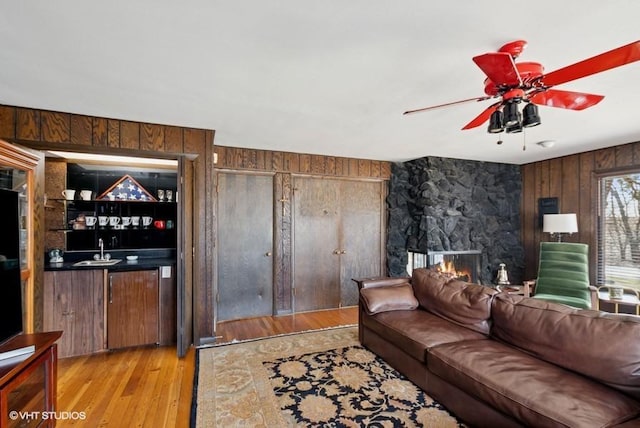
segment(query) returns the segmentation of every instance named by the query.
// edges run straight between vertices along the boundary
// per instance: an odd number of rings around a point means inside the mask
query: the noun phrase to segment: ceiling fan
[[[538,113],[537,105],[541,105],[574,110],[583,110],[599,103],[605,96],[586,93],[560,90],[553,88],[557,85],[598,73],[640,60],[640,40],[634,42],[545,74],[543,65],[536,62],[515,62],[528,43],[523,40],[517,40],[506,44],[497,51],[476,56],[472,59],[487,77],[484,82],[485,96],[467,99],[403,112],[405,115],[474,101],[477,102],[495,98],[500,99],[488,107],[461,129],[465,130],[477,127],[489,120],[488,133],[499,133],[505,131],[509,133],[521,132],[524,127],[532,127],[541,123]],[[524,103],[522,114],[518,109],[519,103]]]

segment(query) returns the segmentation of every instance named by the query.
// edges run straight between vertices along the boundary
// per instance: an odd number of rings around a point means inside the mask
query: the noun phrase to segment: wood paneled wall
[[[587,243],[590,247],[590,277],[592,284],[596,284],[597,234],[597,201],[598,195],[596,174],[636,167],[640,170],[640,142],[637,142],[528,164],[522,165],[522,177],[523,181],[521,211],[521,231],[525,253],[525,278],[535,278],[538,265],[539,242],[551,240],[547,234],[543,234],[538,219],[538,198],[558,197],[560,213],[577,213],[579,233],[567,237],[564,241]]]
[[[214,237],[212,207],[214,198],[213,179],[213,147],[214,131],[210,130],[144,123],[4,105],[0,105],[0,138],[14,143],[41,150],[70,150],[136,156],[173,157],[185,155],[194,160],[195,173],[194,194],[194,243],[196,248],[194,266],[194,333],[196,344],[214,336],[213,315],[213,245],[210,237]],[[42,311],[42,283],[36,288],[36,310]],[[39,193],[44,196],[44,188]]]
[[[390,179],[391,167],[391,162],[351,158],[272,151],[216,146],[217,162],[215,166],[221,169],[267,171],[306,174],[341,177],[364,178],[378,178],[386,180]]]
[[[116,150],[123,149],[158,154],[175,154],[190,153],[198,155],[207,140],[212,144],[214,131],[165,125],[143,123],[43,110],[0,105],[0,137],[14,141],[40,143],[45,144],[52,150],[59,145],[68,148],[79,146]],[[195,148],[199,151],[188,151]]]

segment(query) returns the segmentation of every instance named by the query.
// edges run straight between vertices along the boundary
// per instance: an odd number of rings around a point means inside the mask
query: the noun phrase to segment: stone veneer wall
[[[387,255],[389,274],[393,276],[406,275],[407,249],[411,248],[422,252],[478,250],[482,251],[480,279],[484,285],[494,281],[500,263],[505,263],[511,283],[521,283],[524,264],[523,249],[520,238],[520,218],[521,182],[520,167],[516,165],[492,163],[433,157],[426,157],[403,163],[393,164],[387,203],[389,209]]]

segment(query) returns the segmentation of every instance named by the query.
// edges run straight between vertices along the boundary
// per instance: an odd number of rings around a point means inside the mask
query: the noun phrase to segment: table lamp
[[[569,214],[545,214],[543,217],[543,232],[548,233],[557,237],[557,242],[562,242],[562,236],[565,234],[570,234],[578,232],[576,213],[571,213]]]

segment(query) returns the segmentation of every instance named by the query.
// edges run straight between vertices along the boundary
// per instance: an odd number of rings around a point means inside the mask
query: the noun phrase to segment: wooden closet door
[[[273,177],[265,175],[230,173],[218,173],[218,276],[217,321],[269,315],[273,315]]]
[[[351,278],[373,277],[382,275],[382,241],[383,226],[382,205],[383,201],[382,186],[381,182],[353,181],[345,180],[341,182],[340,201],[341,210],[340,237],[341,241],[340,246],[341,251],[340,260],[340,300],[341,306],[352,306],[358,304],[358,288]]]
[[[338,307],[340,303],[339,272],[339,242],[338,231],[340,195],[340,182],[336,180],[321,179],[302,177],[295,177],[293,186],[294,190],[293,212],[294,218],[293,226],[294,288],[294,311],[298,312]]]

